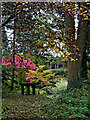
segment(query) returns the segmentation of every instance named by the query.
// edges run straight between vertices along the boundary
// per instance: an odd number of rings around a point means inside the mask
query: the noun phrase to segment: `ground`
[[[50,104],[48,103],[52,100],[46,97],[47,96],[35,95],[36,96],[32,95],[24,95],[24,96],[20,94],[14,93],[6,93],[8,94],[4,94],[3,97],[3,101],[2,103],[6,106],[8,106],[9,110],[4,113],[8,114],[7,116],[6,114],[6,119],[4,120],[11,120],[9,119],[16,120],[21,120],[19,119],[24,120],[28,120],[26,119],[31,120],[39,120],[44,119],[49,120],[50,118],[41,111],[40,106],[46,104]]]

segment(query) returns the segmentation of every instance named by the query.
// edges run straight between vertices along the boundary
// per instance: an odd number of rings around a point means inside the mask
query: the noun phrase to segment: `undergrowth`
[[[47,105],[42,106],[41,108],[44,112],[44,113],[49,115],[49,116],[58,120],[89,120],[89,115],[90,111],[88,107],[88,93],[86,88],[76,89],[76,88],[70,92],[66,93],[68,92],[63,92],[63,93],[57,96],[56,97],[54,102],[50,102],[50,103],[47,107]]]

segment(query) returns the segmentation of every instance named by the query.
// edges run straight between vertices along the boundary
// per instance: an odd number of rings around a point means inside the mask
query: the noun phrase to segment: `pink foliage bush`
[[[25,69],[26,73],[26,77],[28,77],[28,73],[27,75],[29,69],[30,70],[36,70],[36,64],[35,64],[30,60],[26,60],[24,59],[20,56],[15,55],[15,65],[16,69],[15,70],[15,74],[17,74],[17,70],[20,68],[21,68]],[[13,60],[11,56],[5,57],[4,55],[2,59],[2,64],[7,66],[5,67],[7,68],[11,68],[12,66]],[[29,82],[33,81],[31,80],[35,78],[30,78],[32,79],[28,79],[28,83]]]

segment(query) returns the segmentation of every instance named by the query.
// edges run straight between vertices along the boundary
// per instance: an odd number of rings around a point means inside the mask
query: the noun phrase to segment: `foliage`
[[[90,70],[88,70],[88,79],[90,79]]]
[[[65,92],[60,95],[56,96],[56,97],[55,101],[50,103],[48,106],[43,106],[42,108],[46,114],[47,114],[53,118],[66,120],[67,118],[68,120],[71,119],[69,120],[74,119],[78,119],[82,120],[83,119],[87,120],[88,118],[88,114],[89,116],[90,111],[88,107],[88,94],[86,89],[84,88],[80,88],[82,89],[74,89],[73,91],[66,93],[68,92]]]
[[[39,66],[36,71],[28,70],[27,77],[26,79],[30,79],[32,83],[33,82],[34,82],[41,85],[42,86],[51,84],[50,79],[54,77],[55,74],[54,73],[52,74],[53,73],[49,70],[43,70],[43,67],[45,67],[45,65],[41,66]]]
[[[6,118],[7,113],[6,115],[5,112],[7,112],[10,108],[7,106],[3,104],[2,105],[2,115],[0,117],[2,118]]]
[[[2,15],[3,17],[2,22],[2,26],[6,26],[9,29],[13,29],[14,27],[16,38],[16,42],[21,44],[20,46],[16,45],[16,52],[23,52],[24,54],[27,53],[30,58],[35,58],[41,56],[39,55],[44,56],[47,54],[48,57],[49,55],[51,50],[57,54],[57,55],[62,53],[60,52],[64,52],[67,59],[68,56],[73,62],[74,60],[74,58],[73,60],[71,56],[73,53],[74,55],[76,50],[79,50],[74,42],[73,36],[71,33],[71,36],[65,34],[65,31],[71,31],[70,26],[67,27],[65,21],[65,16],[72,16],[72,19],[75,15],[76,14],[81,16],[84,18],[81,20],[88,20],[89,12],[88,7],[87,9],[88,4],[82,5],[79,10],[75,10],[75,3],[70,2],[70,4],[68,3],[62,4],[64,3],[46,3],[48,2],[42,3],[37,3],[39,2],[33,3],[19,2],[17,3],[2,3]],[[69,47],[73,47],[74,49],[74,53],[69,52],[68,53],[66,49],[63,48],[67,48]],[[10,24],[13,20],[14,18],[15,26],[13,23],[12,25]],[[23,49],[23,48],[27,48],[28,49]],[[62,43],[63,45],[63,46],[61,45]],[[45,50],[46,52],[46,53],[44,52]],[[84,12],[85,10],[85,14]],[[73,41],[73,45],[72,43]]]
[[[57,78],[53,79],[54,83],[55,81],[54,85],[50,86],[47,86],[43,88],[47,93],[47,97],[54,99],[55,96],[61,94],[63,91],[67,90],[67,81],[62,78],[61,79],[57,80]],[[58,77],[60,78],[60,76]]]
[[[2,64],[2,83],[4,84],[6,81],[11,79],[11,69],[10,68],[6,68],[6,66]]]
[[[14,63],[17,71],[18,68],[25,68],[27,70],[28,69],[33,70],[37,69],[35,67],[36,65],[30,60],[26,60],[22,57],[24,56],[22,55],[18,54],[20,55],[15,55],[15,63]],[[12,56],[3,56],[2,60],[2,64],[6,65],[6,68],[11,68],[13,65],[13,61]]]
[[[65,56],[64,60],[70,60],[71,62],[76,64],[76,67],[78,62],[81,64],[81,61],[83,49],[85,37],[86,37],[84,33],[85,33],[84,29],[86,29],[86,25],[87,21],[89,18],[89,3],[85,2],[81,3],[69,2],[62,3],[64,2],[55,2],[50,3],[46,2],[45,3],[33,2],[35,3],[27,2],[19,2],[9,3],[11,2],[4,3],[3,1],[2,6],[2,27],[4,26],[8,29],[10,29],[14,31],[15,35],[15,39],[13,40],[15,44],[13,47],[13,52],[19,53],[21,52],[25,54],[23,55],[30,57],[31,60],[36,58],[40,56],[44,56],[46,57],[55,55],[59,56],[61,55],[62,57]],[[77,80],[77,73],[81,71],[80,68],[80,64],[79,67],[76,72],[76,73],[69,69],[68,81],[69,80],[74,78],[69,78],[74,75],[74,76]],[[79,23],[77,28],[75,28],[75,18],[77,18]],[[75,33],[78,36],[75,40]],[[81,35],[82,37],[79,36]],[[52,52],[53,54],[50,53]]]
[[[13,92],[10,88],[11,84],[11,80],[7,80],[7,82],[6,80],[4,85],[2,85],[2,94],[11,93],[15,93],[19,92],[20,86],[19,88],[19,84],[14,84],[13,88]]]
[[[10,71],[14,66],[15,71],[14,71],[17,76],[17,80],[20,82],[27,80],[26,79],[26,72],[29,70],[36,70],[36,66],[35,68],[36,65],[30,60],[25,60],[22,55],[17,55],[19,56],[15,55],[15,65],[13,65],[13,61],[12,56],[3,56],[2,60],[3,68],[4,66],[3,73],[4,75],[2,76],[6,75],[6,71],[7,73],[9,69]],[[11,74],[7,74],[7,77],[9,75]]]
[[[6,30],[5,31],[5,27],[2,27],[2,56],[7,55],[9,55],[11,53],[9,44]]]
[[[87,67],[89,71],[90,69],[90,64],[88,60],[87,62]]]
[[[11,75],[12,71],[12,69],[10,68],[6,68],[6,66],[4,65],[2,65],[2,91],[3,95],[4,93],[17,92],[18,88],[19,90],[19,86],[18,82],[19,84],[18,79],[15,74],[14,79],[14,81],[15,85],[14,83],[13,88],[14,88],[12,92],[10,89],[12,77],[12,73]]]
[[[61,75],[65,77],[67,77],[68,71],[67,69],[51,69],[52,73],[55,73],[55,75]]]

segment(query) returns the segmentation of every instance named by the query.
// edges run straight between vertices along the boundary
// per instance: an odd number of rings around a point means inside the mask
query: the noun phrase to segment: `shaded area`
[[[42,105],[46,104],[50,104],[48,103],[52,100],[46,97],[47,96],[35,95],[36,96],[31,95],[27,96],[29,95],[24,95],[24,96],[19,94],[13,93],[6,93],[8,94],[4,94],[3,97],[3,104],[6,106],[8,106],[8,110],[5,111],[6,116],[7,117],[3,119],[7,120],[7,119],[11,120],[9,119],[17,120],[21,120],[19,119],[25,120],[23,119],[27,120],[28,119],[33,120],[44,119],[46,120],[51,119],[43,113],[40,108],[41,105],[44,104]]]

